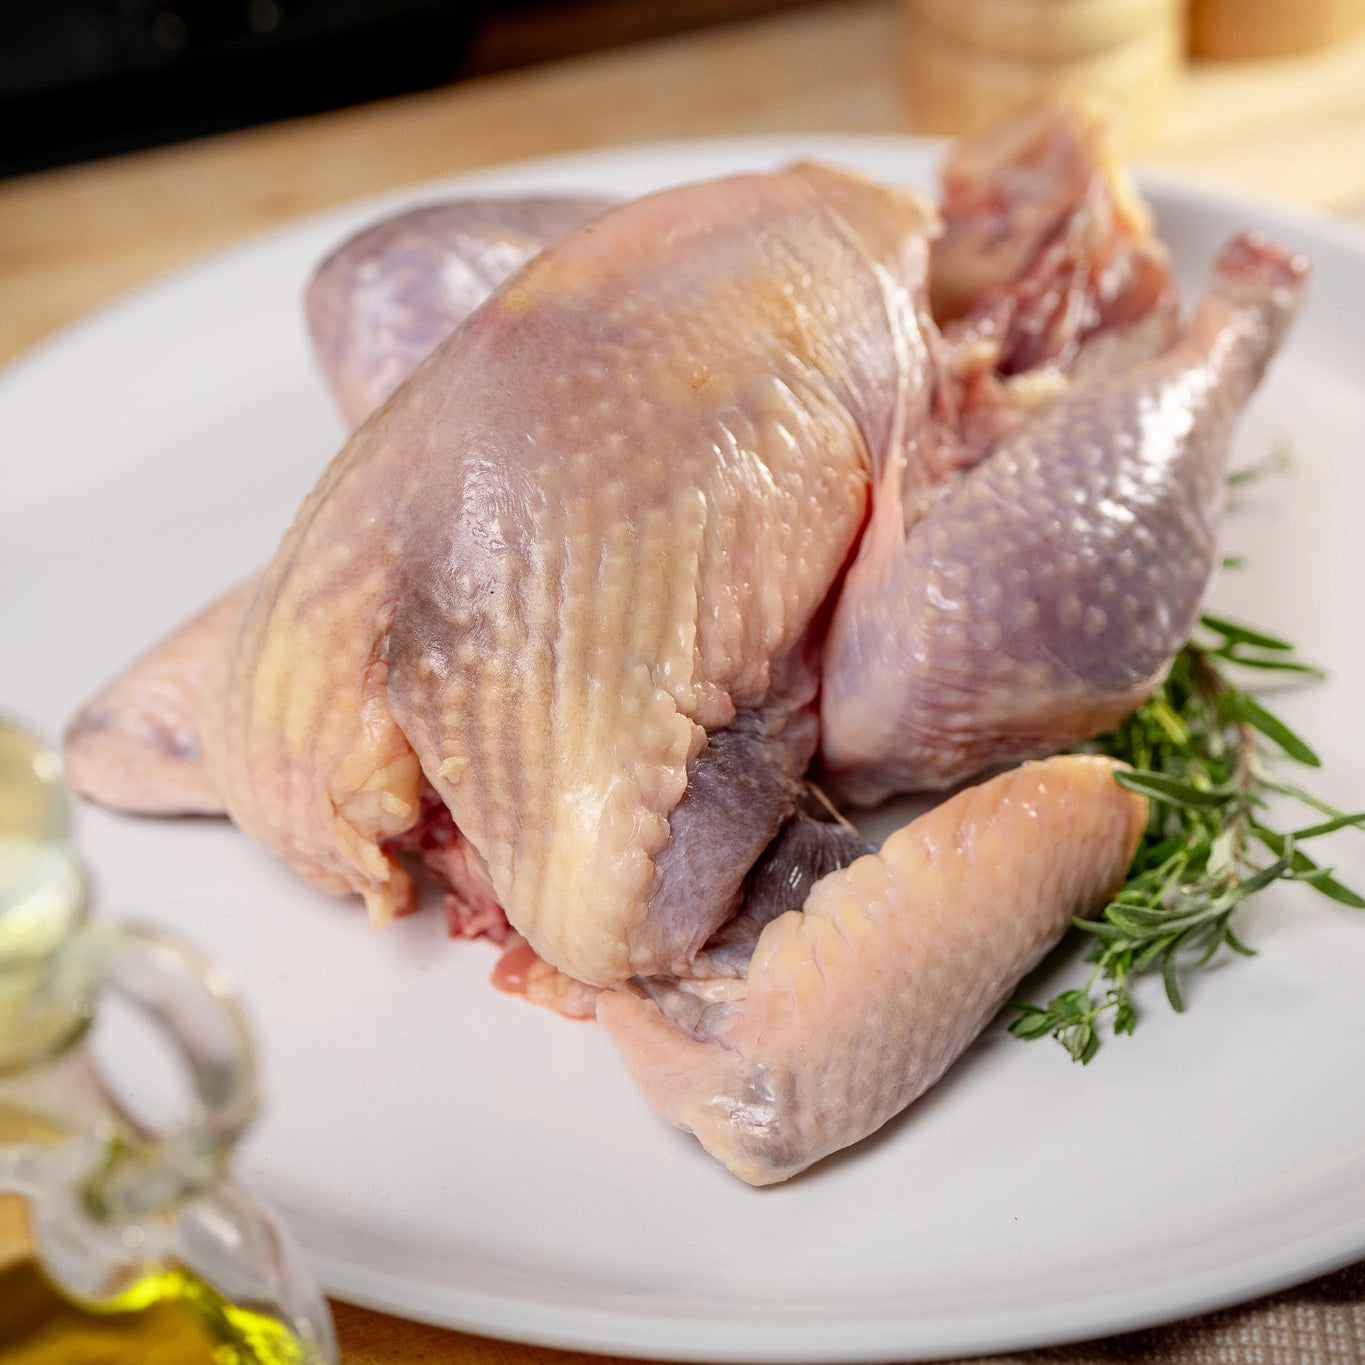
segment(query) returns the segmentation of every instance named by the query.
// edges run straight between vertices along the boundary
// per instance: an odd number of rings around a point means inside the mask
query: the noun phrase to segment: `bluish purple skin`
[[[320,265],[304,299],[308,326],[319,363],[348,424],[355,427],[383,403],[409,374],[504,280],[536,254],[607,209],[613,201],[597,197],[559,196],[455,201],[428,206],[392,217],[350,238]]]
[[[1109,728],[1153,691],[1192,628],[1214,564],[1226,452],[1234,422],[1284,335],[1300,300],[1307,264],[1272,245],[1244,235],[1224,248],[1209,289],[1177,343],[1151,360],[1077,388],[1003,441],[985,460],[946,488],[921,521],[903,531],[894,498],[881,497],[836,607],[826,644],[822,677],[822,753],[827,783],[848,800],[871,805],[894,791],[947,788],[988,767],[1052,753]]]

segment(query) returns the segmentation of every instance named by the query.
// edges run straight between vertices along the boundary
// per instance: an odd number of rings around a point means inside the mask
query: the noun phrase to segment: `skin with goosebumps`
[[[358,889],[380,921],[407,905],[412,889],[382,845],[416,820],[420,770],[483,857],[508,919],[552,964],[593,985],[681,968],[734,908],[746,872],[793,809],[814,747],[820,613],[863,524],[868,486],[930,402],[921,296],[935,211],[923,199],[832,170],[805,167],[666,191],[612,211],[531,263],[491,299],[348,444],[301,510],[248,613],[212,672],[199,719],[209,770],[236,821],[320,884]],[[669,845],[705,848],[706,857],[669,857]]]
[[[536,253],[609,206],[610,200],[568,196],[456,201],[400,214],[348,239],[319,266],[308,288],[304,307],[317,359],[350,426],[358,425],[508,275]],[[88,798],[131,814],[225,814],[224,805],[204,770],[195,723],[203,674],[260,580],[254,578],[224,596],[141,657],[80,710],[64,736],[66,774],[74,789]]]
[[[343,415],[355,427],[380,405],[418,365],[494,288],[532,257],[610,206],[613,201],[599,198],[557,196],[519,199],[455,201],[413,210],[385,220],[349,239],[319,266],[306,294],[305,312],[315,352]]]
[[[901,495],[907,524],[919,517],[942,481],[969,465],[1019,422],[1025,409],[1055,396],[1062,383],[1120,369],[1168,345],[1175,327],[1175,303],[1162,246],[1149,235],[1149,217],[1120,169],[1105,122],[1081,110],[1053,107],[956,146],[944,167],[944,233],[931,244],[930,295],[949,346],[939,357],[934,429],[903,469]],[[399,214],[348,239],[317,269],[308,291],[305,308],[318,360],[349,422],[359,424],[514,268],[609,206],[608,200],[579,197],[453,201]],[[81,713],[67,736],[68,765],[78,791],[117,809],[156,814],[223,812],[199,761],[194,719],[200,681],[240,603],[208,610],[136,663]]]
[[[733,1173],[756,1186],[780,1181],[876,1130],[937,1080],[1006,1000],[1015,984],[1064,933],[1074,915],[1093,914],[1122,882],[1146,823],[1146,802],[1117,785],[1108,759],[1076,755],[1025,765],[957,795],[887,838],[881,850],[819,880],[800,911],[789,911],[761,930],[745,981],[696,979],[616,988],[600,995],[596,1013],[614,1039],[639,1089],[663,1116],[690,1133]]]
[[[1216,264],[1212,285],[1181,338],[1167,352],[1118,374],[1094,380],[1048,406],[942,493],[922,519],[906,529],[894,496],[881,496],[838,603],[825,647],[821,717],[825,778],[845,798],[871,804],[893,791],[949,787],[988,766],[1052,752],[1110,728],[1152,692],[1193,626],[1214,561],[1226,452],[1233,423],[1278,347],[1301,297],[1306,264],[1269,244],[1243,236],[1226,248]]]
[[[453,932],[511,937],[499,984],[580,1017],[597,1009],[649,1098],[747,1181],[777,1181],[866,1134],[932,1084],[1075,914],[1096,910],[1128,866],[1144,812],[1100,759],[1065,759],[1022,768],[955,798],[873,854],[817,800],[804,777],[813,760],[846,799],[952,784],[981,769],[1066,745],[1106,728],[1147,694],[1186,635],[1209,572],[1227,434],[1297,306],[1305,266],[1274,246],[1240,237],[1221,256],[1209,294],[1177,341],[1166,263],[1084,125],[1053,115],[950,162],[947,236],[926,200],[817,165],[688,186],[608,210],[522,266],[362,424],[310,495],[244,611],[222,612],[195,722],[208,781],[236,822],[322,887],[360,893],[377,923],[414,907],[405,855],[444,881]],[[401,302],[432,264],[399,233],[396,327],[419,333],[436,315]],[[102,728],[131,716],[145,746],[132,678]],[[373,336],[336,352],[374,361]],[[347,265],[318,278],[344,298]],[[1025,247],[980,253],[1016,228]]]
[[[940,361],[935,407],[936,431],[903,468],[902,498],[907,524],[918,518],[943,480],[974,462],[1036,403],[1055,396],[1064,373],[1075,379],[1122,368],[1169,343],[1175,324],[1175,302],[1161,245],[1149,235],[1149,217],[1120,169],[1105,122],[1081,110],[1053,107],[956,146],[944,167],[944,233],[931,244],[930,296],[949,344]],[[348,420],[358,425],[509,274],[537,252],[610,206],[606,200],[578,196],[444,202],[389,218],[347,240],[315,271],[305,309],[318,360]],[[240,589],[136,662],[77,717],[67,736],[67,765],[78,791],[115,808],[150,814],[222,813],[223,807],[200,763],[194,720],[201,678],[246,595]]]

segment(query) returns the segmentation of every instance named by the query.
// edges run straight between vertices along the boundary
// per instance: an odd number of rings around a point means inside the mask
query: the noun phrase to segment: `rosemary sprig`
[[[1302,881],[1339,904],[1365,909],[1365,900],[1309,857],[1301,845],[1345,827],[1365,828],[1365,813],[1344,813],[1275,774],[1282,761],[1318,768],[1321,761],[1309,745],[1233,679],[1241,669],[1323,678],[1321,671],[1298,660],[1288,642],[1215,616],[1205,615],[1199,633],[1180,651],[1162,687],[1111,733],[1083,746],[1084,751],[1110,754],[1132,765],[1115,780],[1149,798],[1149,822],[1124,885],[1095,920],[1075,920],[1076,928],[1094,939],[1087,958],[1093,968],[1084,986],[1063,991],[1044,1004],[1019,1003],[1010,1031],[1021,1039],[1054,1036],[1075,1060],[1088,1063],[1101,1045],[1100,1024],[1107,1015],[1114,1035],[1131,1034],[1139,1017],[1128,985],[1133,977],[1160,970],[1170,1006],[1182,1012],[1181,974],[1204,966],[1224,947],[1237,954],[1255,955],[1232,929],[1235,913],[1249,896],[1276,881]],[[1268,806],[1272,797],[1300,803],[1322,817],[1285,832],[1270,827]]]

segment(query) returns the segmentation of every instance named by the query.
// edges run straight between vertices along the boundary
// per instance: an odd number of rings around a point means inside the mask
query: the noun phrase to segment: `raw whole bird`
[[[1010,665],[999,693],[1028,699],[1026,746],[1052,748],[1098,729],[1134,704],[1181,642],[1209,569],[1206,541],[1229,423],[1277,342],[1295,299],[1298,268],[1278,251],[1240,239],[1226,253],[1186,336],[1157,358],[1059,397],[946,487],[890,552],[891,572],[860,576],[905,522],[901,474],[935,432],[933,329],[922,305],[933,215],[922,201],[822,167],[661,192],[612,211],[534,260],[489,300],[349,444],[307,502],[212,678],[200,719],[210,771],[237,821],[321,884],[360,891],[378,920],[406,906],[412,889],[384,845],[416,822],[424,777],[487,864],[491,886],[512,924],[550,963],[590,985],[689,972],[700,949],[738,907],[746,873],[794,811],[817,738],[814,709],[825,647],[826,765],[848,786],[915,763],[922,737],[889,726],[863,756],[832,747],[875,643],[939,630],[987,684],[983,661]],[[1003,703],[990,690],[964,759],[945,724],[922,745],[957,778],[1018,751],[990,732]],[[988,519],[976,616],[958,611],[932,576],[959,539],[975,547]],[[834,676],[847,612],[857,635],[848,676]],[[887,693],[917,699],[914,654]],[[1093,664],[1078,698],[1056,675]],[[830,595],[858,550],[826,629]],[[903,561],[921,575],[906,592],[896,574]],[[1130,569],[1148,586],[1145,599],[1123,587]],[[880,703],[875,671],[862,691]]]
[[[1008,173],[1050,163],[1044,124],[982,174],[1026,189],[1014,199],[966,193],[945,249],[994,213],[1053,223],[1018,260],[959,287],[951,250],[942,256],[943,329],[930,314],[930,259],[939,216],[926,200],[817,165],[671,190],[610,210],[535,257],[466,321],[354,436],[321,479],[212,664],[197,723],[211,781],[236,821],[323,887],[360,892],[378,922],[410,907],[414,889],[397,856],[435,817],[456,832],[438,853],[554,967],[601,993],[596,1005],[648,1096],[747,1180],[778,1180],[873,1128],[937,1077],[1074,913],[1094,910],[1124,872],[1143,814],[1101,763],[1064,759],[999,777],[867,856],[861,842],[811,813],[810,762],[852,798],[957,779],[1094,734],[1151,689],[1182,640],[1207,577],[1227,430],[1293,315],[1304,267],[1278,248],[1243,237],[1221,256],[1210,293],[1178,340],[1164,263],[1102,173],[1044,213],[1049,178]],[[1045,812],[1047,858],[1015,839],[1015,862],[980,851]],[[912,994],[950,1012],[940,1035],[913,1030]]]

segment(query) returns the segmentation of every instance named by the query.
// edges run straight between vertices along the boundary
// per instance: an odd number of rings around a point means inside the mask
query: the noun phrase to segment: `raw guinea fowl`
[[[1243,240],[1229,251],[1187,337],[1157,362],[1083,387],[1053,403],[943,492],[902,541],[904,473],[942,447],[934,328],[921,306],[934,213],[923,200],[821,167],[668,190],[610,211],[535,259],[491,298],[345,448],[305,505],[215,670],[200,716],[209,771],[235,819],[321,884],[359,891],[379,921],[410,903],[411,886],[383,845],[416,822],[424,776],[487,864],[492,888],[512,924],[551,964],[592,985],[684,970],[734,909],[747,872],[792,812],[817,741],[815,706],[825,646],[825,760],[849,791],[914,768],[921,747],[954,778],[1018,754],[1019,740],[995,713],[1024,694],[1026,744],[1051,748],[1101,728],[1152,686],[1179,643],[1208,574],[1207,534],[1230,415],[1245,399],[1294,304],[1297,266]],[[953,694],[935,732],[887,724],[864,751],[843,738],[920,693],[911,643],[924,631],[951,663],[1001,665],[976,713]],[[954,606],[955,536],[991,550],[964,606]],[[873,489],[872,517],[824,641],[827,606],[862,532]],[[960,676],[929,673],[926,706]],[[896,575],[927,563],[906,593]]]
[[[492,888],[514,926],[555,966],[592,985],[684,969],[736,907],[746,873],[793,811],[817,740],[814,713],[823,609],[865,518],[868,481],[929,464],[949,435],[934,428],[934,405],[948,380],[934,363],[935,332],[922,306],[933,211],[922,199],[811,166],[665,192],[608,213],[528,265],[357,435],[296,523],[202,712],[210,769],[236,820],[321,884],[358,889],[381,921],[410,903],[410,882],[385,846],[415,822],[424,774],[487,864]]]
[[[823,741],[825,770],[850,794],[971,771],[1089,733],[1159,677],[1166,637],[1203,587],[1227,422],[1248,393],[1296,302],[1303,265],[1246,238],[1222,257],[1209,298],[1174,345],[1165,266],[1103,174],[1044,210],[1048,175],[1013,176],[1007,155],[981,172],[1022,188],[1005,213],[1048,224],[1021,258],[961,289],[941,331],[928,306],[935,209],[921,198],[815,165],[671,190],[613,209],[534,258],[470,317],[351,439],[315,488],[210,668],[197,726],[212,784],[237,822],[323,887],[360,892],[378,922],[411,907],[414,891],[398,854],[414,847],[524,936],[527,953],[584,984],[647,1094],[746,1180],[778,1180],[870,1131],[936,1078],[1074,914],[1095,910],[1126,869],[1143,810],[1096,760],[1060,759],[998,777],[894,837],[878,856],[813,813],[805,774]],[[1021,724],[1007,678],[975,713],[951,692],[992,633],[1034,713]],[[1105,578],[1079,574],[1100,549],[1149,596],[1093,628]],[[871,746],[846,743],[860,685],[880,734]],[[940,734],[901,720],[931,707],[941,677],[952,704]],[[964,194],[961,230],[993,212],[990,195]],[[1018,166],[1050,165],[1035,135],[1017,146]],[[1199,533],[1189,563],[1172,541],[1181,527]],[[959,605],[946,578],[966,563],[970,577]],[[1101,666],[1102,644],[1139,657]],[[1029,654],[1029,614],[1049,635]],[[451,835],[429,847],[433,811]],[[916,1030],[925,1008],[942,1027]]]

